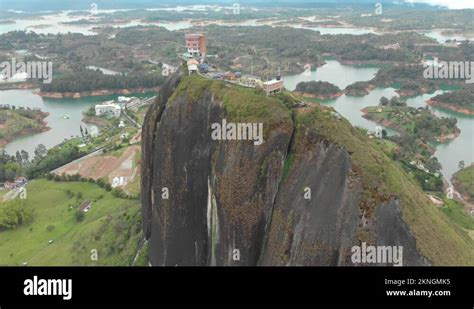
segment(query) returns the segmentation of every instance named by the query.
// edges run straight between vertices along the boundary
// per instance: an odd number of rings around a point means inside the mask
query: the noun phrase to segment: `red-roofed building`
[[[93,204],[89,201],[86,201],[82,203],[79,207],[80,210],[85,213],[89,211],[92,205]]]
[[[199,56],[204,57],[207,51],[207,39],[205,35],[196,33],[192,33],[194,34],[185,34],[186,46],[189,54],[196,56]]]

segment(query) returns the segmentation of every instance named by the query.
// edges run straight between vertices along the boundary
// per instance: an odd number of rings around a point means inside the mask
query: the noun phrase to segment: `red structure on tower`
[[[207,38],[205,35],[197,33],[194,33],[185,35],[186,45],[189,54],[196,56],[205,57],[207,50]]]

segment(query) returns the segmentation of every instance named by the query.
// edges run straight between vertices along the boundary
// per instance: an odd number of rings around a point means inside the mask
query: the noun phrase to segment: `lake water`
[[[448,117],[456,117],[458,121],[457,125],[461,131],[460,136],[451,142],[443,144],[437,146],[435,154],[442,166],[442,172],[446,179],[450,180],[453,174],[459,169],[458,165],[461,160],[465,161],[466,166],[474,162],[474,117],[456,113],[437,108],[433,108],[434,112],[439,116]],[[373,67],[355,66],[351,66],[343,65],[334,60],[328,60],[326,65],[318,68],[310,74],[305,73],[283,77],[286,89],[294,90],[298,82],[315,80],[328,81],[342,88],[357,81],[366,81],[371,79],[378,69]],[[365,107],[378,105],[380,98],[383,96],[390,98],[394,96],[398,96],[394,88],[389,87],[387,88],[377,88],[373,90],[366,96],[360,97],[348,96],[344,95],[334,100],[325,100],[320,103],[331,106],[354,125],[373,131],[377,125],[375,122],[362,118],[363,113],[360,111]],[[425,101],[445,91],[441,90],[431,94],[426,94],[407,99],[407,105],[414,107],[423,107],[427,105]],[[387,129],[389,134],[395,134],[395,130]]]
[[[82,112],[91,106],[106,100],[114,99],[118,96],[96,97],[91,97],[80,99],[46,99],[34,94],[32,90],[8,90],[4,91],[0,91],[0,103],[33,108],[39,108],[43,111],[51,113],[46,119],[51,130],[45,132],[27,136],[20,137],[5,146],[5,150],[10,154],[14,154],[17,150],[27,150],[31,155],[38,144],[44,144],[48,149],[71,137],[80,135],[80,126],[87,128],[89,132],[94,128],[98,129],[96,126],[83,123],[82,120],[83,117]],[[65,115],[70,119],[65,119]]]
[[[145,23],[138,20],[134,20],[121,24],[103,24],[81,25],[62,24],[62,23],[75,21],[83,19],[91,19],[91,16],[67,16],[71,11],[65,11],[54,14],[46,15],[35,18],[27,19],[12,19],[16,22],[13,24],[0,24],[0,34],[18,30],[33,31],[39,34],[54,34],[71,32],[72,33],[80,33],[86,35],[93,35],[97,34],[91,30],[95,27],[106,26],[111,26],[119,28],[136,26],[139,25],[154,25],[163,27],[169,30],[178,30],[192,27],[191,22],[187,21],[168,22],[150,23]]]
[[[443,173],[449,182],[452,175],[459,170],[458,166],[460,161],[463,160],[467,166],[474,161],[474,116],[467,116],[447,110],[434,107],[432,109],[437,116],[444,117],[454,117],[458,120],[457,125],[461,131],[460,136],[450,142],[443,144],[437,146],[435,155],[443,166]],[[426,101],[435,96],[444,92],[443,89],[432,94],[427,94],[408,99],[407,104],[413,107],[423,107],[427,105]]]
[[[330,35],[345,34],[360,35],[372,33],[372,34],[376,34],[376,33],[373,29],[365,28],[340,27],[323,27],[319,26],[313,27],[309,27],[301,25],[288,25],[291,27],[316,31],[318,31],[323,35],[329,34]]]
[[[372,79],[378,71],[378,68],[374,66],[353,66],[343,65],[335,60],[326,60],[326,64],[313,70],[299,74],[286,76],[284,78],[285,87],[290,90],[294,90],[299,82],[317,80],[326,81],[336,85],[342,89],[351,84],[357,81],[367,81]]]
[[[150,23],[139,20],[131,20],[122,24],[71,25],[62,23],[75,21],[83,19],[94,20],[94,15],[84,16],[68,16],[73,11],[63,11],[28,19],[13,19],[15,24],[0,24],[0,34],[16,30],[20,30],[33,31],[40,34],[77,33],[81,33],[85,35],[94,35],[93,28],[103,26],[110,26],[120,28],[136,26],[140,25],[145,26],[155,25],[163,27],[171,31],[191,28],[194,24],[189,20],[183,20],[171,22],[162,22]],[[378,34],[375,30],[370,28],[340,27],[327,27],[321,26],[309,27],[299,23],[283,25],[289,27],[319,31],[322,35],[331,34],[329,35],[344,34],[361,35],[371,33]],[[277,26],[278,20],[240,20],[235,22],[229,21],[213,21],[197,20],[193,22],[197,25],[203,25],[210,24],[234,26],[257,26],[266,25]],[[444,43],[449,39],[455,39],[459,41],[466,40],[474,40],[474,37],[468,37],[460,35],[447,35],[441,34],[442,30],[434,30],[432,31],[420,31],[425,35],[435,39],[440,43]],[[147,9],[151,11],[158,10],[182,11],[185,9],[199,11],[203,11],[217,8],[217,6],[178,6],[173,8],[167,8]],[[106,14],[118,11],[128,11],[127,10],[98,10],[98,13]]]
[[[474,37],[470,37],[459,35],[445,35],[441,33],[441,30],[437,31],[425,32],[423,34],[436,40],[440,43],[444,43],[448,40],[452,40],[461,41],[468,40],[473,41],[474,39]]]
[[[1,104],[7,104],[24,107],[39,108],[43,111],[51,114],[45,120],[51,129],[49,131],[32,135],[20,137],[9,143],[4,148],[7,153],[13,154],[17,151],[25,150],[32,154],[37,145],[42,144],[49,149],[72,137],[80,136],[80,127],[87,128],[90,133],[94,130],[100,131],[100,128],[94,125],[84,123],[82,120],[84,112],[93,105],[102,103],[103,101],[116,100],[120,95],[118,94],[106,96],[88,97],[77,99],[51,99],[43,98],[33,93],[38,90],[6,90],[0,92],[0,100]],[[132,94],[133,96],[142,98],[154,95],[150,93],[138,94]]]
[[[66,11],[55,14],[51,14],[29,19],[14,19],[15,23],[13,24],[4,24],[0,25],[0,34],[16,30],[34,31],[39,34],[54,34],[71,32],[76,33],[81,33],[85,35],[91,35],[96,34],[90,30],[94,27],[90,25],[85,26],[75,25],[65,25],[60,23],[65,22],[69,22],[79,20],[83,18],[82,16],[72,17],[67,15],[70,11]]]
[[[20,138],[6,146],[6,150],[10,153],[23,149],[30,152],[41,142],[49,148],[59,143],[70,136],[79,134],[79,125],[88,126],[82,122],[82,111],[92,105],[109,99],[102,97],[80,99],[48,100],[35,95],[29,90],[10,90],[0,92],[0,101],[4,104],[11,104],[21,106],[37,107],[52,114],[46,120],[53,129],[48,132]],[[448,180],[456,170],[460,160],[464,160],[467,166],[474,161],[473,154],[474,118],[452,113],[435,108],[436,113],[441,116],[455,116],[458,120],[458,126],[461,130],[461,135],[452,142],[437,146],[436,155],[443,166],[443,173]],[[318,68],[313,71],[284,77],[285,87],[290,90],[294,90],[298,82],[303,81],[319,80],[331,82],[342,89],[357,81],[366,81],[371,79],[377,71],[377,67],[343,65],[334,60],[328,60],[326,65]],[[371,91],[369,95],[362,97],[342,96],[334,100],[327,100],[322,103],[332,106],[353,124],[373,131],[376,125],[374,122],[364,119],[360,110],[365,107],[377,105],[381,96],[390,97],[397,95],[394,88],[378,88]],[[0,25],[0,34],[14,30],[33,30],[38,33],[59,33],[76,32],[88,35],[94,34],[91,30],[94,25],[65,25],[60,23],[85,18],[81,16],[75,17],[66,16],[70,12],[66,11],[60,13],[43,16],[42,19],[16,20],[16,24]],[[371,29],[353,28],[305,27],[297,24],[288,26],[319,31],[323,34],[350,34],[357,35],[375,32]],[[179,21],[177,22],[155,23],[150,24],[166,27],[169,31],[189,28],[193,26],[190,21]],[[443,35],[438,31],[432,31],[424,34],[441,42],[451,39],[470,39],[462,36],[449,36]],[[418,96],[407,101],[410,106],[424,106],[426,101],[437,93],[429,95]],[[135,20],[124,24],[117,25],[117,27],[126,27],[138,25],[150,25],[139,20]],[[245,26],[257,26],[263,24],[254,20],[234,24]],[[69,115],[69,120],[61,119],[65,115]],[[389,134],[395,134],[394,130],[388,129]],[[32,28],[38,25],[44,25],[39,28]]]

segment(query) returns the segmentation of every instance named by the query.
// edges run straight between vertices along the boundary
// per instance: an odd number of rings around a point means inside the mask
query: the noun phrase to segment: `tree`
[[[27,164],[29,161],[29,153],[27,151],[23,150],[21,152],[21,156],[22,162],[23,164]]]
[[[379,105],[382,106],[387,106],[389,104],[389,100],[384,96],[380,99]]]
[[[459,163],[458,167],[460,168],[458,169],[464,169],[465,167],[465,163],[462,159]]]
[[[77,222],[80,222],[84,220],[85,216],[83,211],[78,209],[79,210],[76,210],[75,214],[75,218]]]
[[[436,157],[432,157],[428,159],[425,165],[427,169],[434,173],[434,172],[438,172],[440,171],[442,167],[440,163],[438,161]]]
[[[32,209],[26,204],[24,200],[19,199],[15,199],[5,203],[0,208],[0,231],[7,229],[13,229],[18,226],[25,223],[29,222],[33,217]]]
[[[80,132],[82,137],[84,137],[84,133],[82,125],[80,127]]]
[[[42,144],[39,144],[35,149],[34,151],[35,155],[35,159],[40,159],[46,156],[48,152],[47,148]]]
[[[384,129],[382,129],[382,138],[385,139],[386,138],[388,134],[386,130]]]

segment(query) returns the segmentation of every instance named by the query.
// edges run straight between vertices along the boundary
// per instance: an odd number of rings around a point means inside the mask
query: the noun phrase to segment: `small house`
[[[24,177],[18,176],[20,177],[18,177],[15,179],[15,183],[18,185],[23,185],[27,183],[27,179]]]
[[[86,201],[82,203],[79,207],[80,211],[85,212],[83,213],[87,213],[91,208],[92,204],[90,201]]]
[[[100,117],[101,116],[107,116],[107,117],[111,116],[116,118],[120,117],[121,113],[121,109],[120,105],[108,102],[104,103],[106,104],[100,104],[95,106],[95,108],[96,116]]]
[[[193,74],[198,72],[198,67],[199,63],[196,59],[192,59],[187,61],[187,64],[189,75]]]

